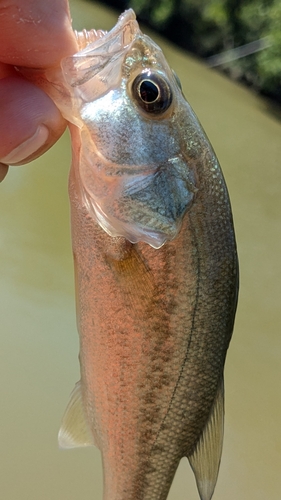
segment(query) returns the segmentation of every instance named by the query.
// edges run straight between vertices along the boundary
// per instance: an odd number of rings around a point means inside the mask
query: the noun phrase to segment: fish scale
[[[229,196],[218,161],[194,113],[184,97],[178,81],[157,45],[140,31],[133,10],[124,13],[110,32],[84,32],[78,36],[80,52],[62,60],[60,72],[33,75],[33,80],[52,97],[70,124],[73,155],[69,186],[80,352],[81,379],[76,385],[65,413],[59,434],[59,443],[62,448],[97,445],[101,451],[104,474],[104,500],[165,500],[181,457],[187,456],[194,473],[201,500],[210,500],[214,491],[222,452],[224,410],[223,372],[226,354],[232,333],[238,295],[238,261]],[[155,101],[139,90],[148,83]]]
[[[116,269],[111,265],[114,283],[118,282],[122,290],[118,292],[122,297],[127,286],[132,293],[134,284],[134,266],[141,266],[142,270],[144,262],[150,262],[149,271],[158,283],[162,305],[164,305],[163,292],[170,296],[169,278],[174,281],[171,294],[173,306],[169,307],[171,301],[166,300],[167,315],[171,334],[175,337],[178,328],[179,334],[174,358],[165,375],[165,364],[162,373],[158,374],[154,364],[159,363],[159,346],[164,339],[163,316],[156,315],[156,324],[147,331],[146,336],[154,335],[159,334],[159,340],[154,350],[150,341],[148,345],[152,351],[146,366],[149,374],[142,379],[145,394],[149,396],[150,402],[142,395],[141,388],[137,386],[135,404],[138,408],[136,412],[136,434],[140,434],[140,455],[137,460],[135,479],[134,473],[130,474],[132,457],[129,452],[125,453],[127,460],[121,471],[118,465],[120,457],[116,458],[116,482],[120,484],[122,475],[126,478],[131,477],[131,495],[127,485],[121,485],[121,490],[114,498],[124,498],[124,490],[128,498],[155,499],[165,498],[180,458],[186,454],[190,453],[196,442],[210,411],[222,372],[227,341],[219,331],[215,337],[213,332],[200,336],[193,334],[190,341],[186,332],[199,329],[202,334],[210,324],[209,314],[213,315],[216,307],[216,322],[220,325],[222,304],[219,296],[211,303],[211,308],[206,307],[206,295],[215,295],[204,292],[204,279],[200,279],[202,266],[206,267],[206,259],[202,259],[200,272],[193,272],[199,267],[194,265],[194,261],[199,260],[198,250],[204,245],[196,243],[197,238],[190,238],[194,221],[192,208],[185,221],[187,228],[183,227],[178,240],[167,244],[163,248],[156,251],[142,244],[138,248],[132,246],[133,255],[137,254],[134,265],[130,263],[131,271],[129,275],[125,274],[126,261],[118,259],[114,254],[119,276],[116,281]],[[99,242],[97,255],[103,260],[106,247],[110,255],[110,246],[105,242],[111,238],[95,226],[95,234]],[[163,407],[163,396],[157,401],[153,401],[153,394],[156,400],[160,390],[159,383],[170,382],[170,395],[165,398],[169,404],[159,419],[159,408]],[[145,303],[145,309],[150,308],[147,318],[153,317],[153,309],[160,306],[160,300],[151,302],[146,292],[141,298]],[[233,288],[226,281],[221,294],[225,299],[232,300]],[[212,377],[202,371],[200,352],[209,365]],[[94,270],[96,279],[91,282],[94,288],[103,286],[96,266]],[[85,251],[81,252],[81,241],[79,243],[81,263],[76,263],[82,270],[85,265]],[[192,323],[188,329],[187,302],[190,296],[189,306],[193,314]],[[124,418],[130,420],[134,409],[123,407]],[[204,344],[209,341],[208,350],[212,352],[212,359],[206,359]],[[182,278],[175,280],[174,266],[177,262]],[[83,249],[89,247],[92,240],[91,231],[86,230],[90,240],[88,244],[83,240]],[[125,323],[124,308],[120,307],[121,323]],[[146,277],[144,285],[145,290],[150,287],[151,279]],[[185,362],[179,362],[179,352],[187,356]],[[162,279],[159,279],[159,269],[157,261],[161,262]],[[110,491],[109,498],[113,498],[110,484],[104,491]],[[130,330],[130,341],[132,345],[136,342]],[[150,430],[155,426],[158,430],[156,437]],[[74,226],[81,229],[81,222],[74,221]],[[136,308],[140,309],[139,294],[136,300]],[[148,453],[146,439],[152,442]],[[210,230],[211,224],[207,218],[205,225]],[[139,316],[135,308],[132,320]],[[193,276],[193,280],[185,280],[184,276]],[[201,219],[199,202],[196,209]],[[213,269],[213,256],[208,264]],[[134,387],[131,379],[130,390],[134,393]],[[120,249],[124,244],[124,240],[119,240]],[[81,297],[81,303],[87,302],[86,297]],[[117,323],[117,311],[112,311]],[[182,326],[181,318],[185,318],[186,324]],[[126,445],[136,449],[132,442]],[[205,281],[209,291],[209,278]],[[106,327],[104,334],[108,338],[108,332]],[[212,239],[214,246],[218,246],[217,242]],[[114,470],[112,462],[109,469]],[[222,240],[225,235],[220,231]],[[230,250],[233,243],[230,238]],[[203,317],[200,308],[205,312]],[[187,245],[189,252],[185,254]],[[232,310],[229,316],[234,315]],[[140,412],[139,408],[145,409]],[[104,462],[106,469],[106,458]]]

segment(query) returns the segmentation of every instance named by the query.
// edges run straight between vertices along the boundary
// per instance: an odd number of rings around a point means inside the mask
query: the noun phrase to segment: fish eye
[[[147,112],[153,114],[160,114],[165,112],[171,104],[172,100],[172,94],[170,86],[164,78],[158,74],[147,71],[138,75],[133,82],[132,89],[133,96],[136,100],[139,106]]]

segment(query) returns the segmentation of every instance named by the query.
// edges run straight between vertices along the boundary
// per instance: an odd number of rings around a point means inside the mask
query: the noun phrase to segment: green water
[[[0,455],[0,499],[9,500],[102,500],[102,473],[99,451],[94,449],[59,451],[57,447],[57,430],[70,393],[79,376],[78,356],[78,339],[75,323],[73,275],[68,212],[67,179],[70,160],[70,145],[66,134],[54,148],[40,159],[25,167],[14,167],[0,187],[0,242],[1,264],[0,303],[1,326],[0,347],[0,396],[1,400]],[[281,123],[265,102],[160,40],[166,56],[181,79],[185,94],[196,111],[221,161],[232,200],[241,267],[241,291],[235,330],[226,365],[226,422],[223,458],[214,500],[280,500],[281,433],[280,429],[281,415],[280,382],[281,378],[280,292],[281,274],[280,258],[281,252],[280,194],[281,188]],[[72,1],[72,11],[75,28],[110,28],[116,23],[116,15],[98,5]],[[169,496],[169,500],[199,500],[189,464],[184,460],[180,466]]]

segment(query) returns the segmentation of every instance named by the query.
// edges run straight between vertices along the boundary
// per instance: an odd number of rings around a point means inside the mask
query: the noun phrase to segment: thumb
[[[49,96],[39,88],[32,83],[19,76],[11,76],[0,80],[0,107],[1,111],[0,118],[0,163],[2,163],[2,167],[0,167],[0,179],[2,171],[2,179],[7,169],[7,165],[20,165],[35,159],[49,149],[59,138],[62,134],[66,126],[66,122],[57,108]]]

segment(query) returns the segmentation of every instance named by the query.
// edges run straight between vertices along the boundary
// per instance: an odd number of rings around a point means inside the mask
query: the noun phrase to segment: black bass
[[[81,51],[62,61],[64,97],[58,86],[50,92],[72,125],[73,160],[70,178],[73,247],[76,276],[81,378],[74,390],[60,429],[59,442],[63,448],[96,444],[101,451],[104,470],[104,500],[166,500],[179,460],[186,455],[194,472],[201,500],[210,500],[216,483],[223,441],[224,399],[223,373],[226,353],[232,333],[237,300],[238,270],[235,236],[228,193],[218,161],[194,113],[184,98],[178,81],[157,45],[140,31],[133,10],[128,10],[109,33],[92,31],[77,35]]]

